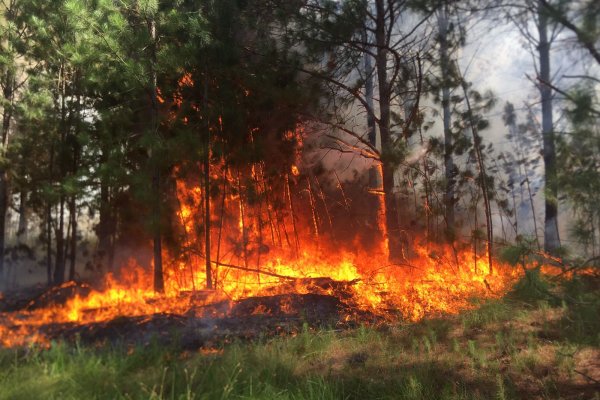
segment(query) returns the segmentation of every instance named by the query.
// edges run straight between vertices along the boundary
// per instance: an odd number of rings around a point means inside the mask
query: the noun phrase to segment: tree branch
[[[589,52],[597,62],[600,65],[600,51],[595,47],[594,42],[588,35],[566,18],[566,16],[557,9],[546,0],[539,0],[542,5],[548,10],[550,17],[561,24],[574,33],[579,41]]]

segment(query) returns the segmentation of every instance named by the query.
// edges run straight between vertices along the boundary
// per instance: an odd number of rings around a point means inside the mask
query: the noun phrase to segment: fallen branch
[[[302,278],[288,276],[279,274],[273,272],[250,268],[245,267],[236,265],[213,261],[210,263],[220,266],[228,268],[240,270],[250,272],[261,274],[278,278],[282,279],[293,280],[297,280]]]
[[[600,381],[595,379],[588,375],[582,372],[577,370],[572,370],[575,372],[581,375],[588,380],[597,384],[600,384]]]

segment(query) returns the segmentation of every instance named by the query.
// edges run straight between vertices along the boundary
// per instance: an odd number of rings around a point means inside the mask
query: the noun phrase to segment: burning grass
[[[47,350],[35,348],[0,351],[0,399],[74,398],[117,399],[214,399],[237,398],[268,399],[363,399],[367,398],[392,399],[592,399],[600,397],[600,342],[598,320],[588,316],[600,312],[597,291],[584,284],[570,282],[561,290],[566,295],[579,286],[577,297],[567,304],[550,300],[541,295],[523,302],[522,293],[516,292],[503,299],[485,301],[476,308],[453,316],[369,327],[364,325],[351,330],[312,329],[306,324],[294,334],[283,337],[242,341],[191,351],[182,351],[180,347],[165,347],[155,342],[145,347],[127,345],[97,348],[56,344]],[[593,306],[590,301],[592,294],[597,299]]]
[[[177,268],[169,269],[165,295],[158,295],[153,292],[149,273],[133,262],[124,269],[120,279],[110,276],[96,288],[70,283],[33,299],[25,306],[9,312],[0,313],[0,343],[5,347],[47,343],[55,337],[54,331],[73,331],[73,327],[104,323],[123,318],[151,318],[162,315],[184,316],[192,322],[218,318],[220,323],[233,316],[268,316],[297,318],[307,313],[307,308],[313,309],[312,314],[325,316],[314,320],[315,324],[347,325],[365,323],[374,319],[393,321],[402,320],[417,321],[427,316],[454,314],[473,307],[470,298],[500,298],[522,273],[510,265],[498,263],[491,274],[484,260],[467,251],[456,253],[451,249],[428,251],[423,247],[415,246],[418,255],[404,265],[390,265],[379,258],[363,254],[344,254],[327,257],[317,250],[285,259],[277,255],[265,256],[258,269],[220,265],[213,271],[218,289],[213,291],[197,290],[204,286],[204,274],[198,271],[191,277],[182,278]],[[320,309],[316,303],[331,304],[330,308]],[[311,300],[308,295],[321,296]]]

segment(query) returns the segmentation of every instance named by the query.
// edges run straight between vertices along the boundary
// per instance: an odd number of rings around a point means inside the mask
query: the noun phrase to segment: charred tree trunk
[[[541,97],[542,111],[542,122],[543,156],[545,171],[545,212],[544,235],[544,247],[547,252],[554,253],[560,246],[560,240],[558,228],[558,192],[555,145],[555,140],[553,126],[553,116],[552,93],[550,85],[551,80],[550,69],[550,51],[551,43],[548,37],[548,17],[541,2],[538,5],[538,24],[539,42],[538,46],[540,71],[539,72],[539,89]]]
[[[376,17],[375,40],[377,49],[376,56],[376,66],[378,81],[380,111],[379,124],[382,152],[384,156],[393,151],[393,139],[391,135],[390,122],[391,89],[388,80],[388,42],[385,27],[386,9],[384,0],[376,0]],[[383,188],[385,199],[385,216],[389,253],[390,260],[397,260],[403,257],[402,241],[400,235],[400,229],[396,199],[394,194],[395,180],[394,176],[396,167],[389,161],[385,157],[382,161],[382,172]]]

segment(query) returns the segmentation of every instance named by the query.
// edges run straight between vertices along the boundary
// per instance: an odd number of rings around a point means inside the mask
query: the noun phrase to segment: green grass
[[[248,342],[235,342],[211,351],[192,352],[152,345],[144,348],[103,347],[95,348],[56,343],[49,349],[0,350],[0,399],[324,399],[513,399],[528,398],[557,399],[600,398],[596,388],[575,371],[585,370],[587,361],[600,355],[597,319],[591,317],[596,310],[596,297],[580,287],[569,292],[586,301],[563,304],[528,297],[526,301],[513,298],[483,303],[476,309],[457,316],[426,320],[415,324],[401,323],[376,328],[363,326],[351,331],[311,330],[306,327],[295,336]]]

